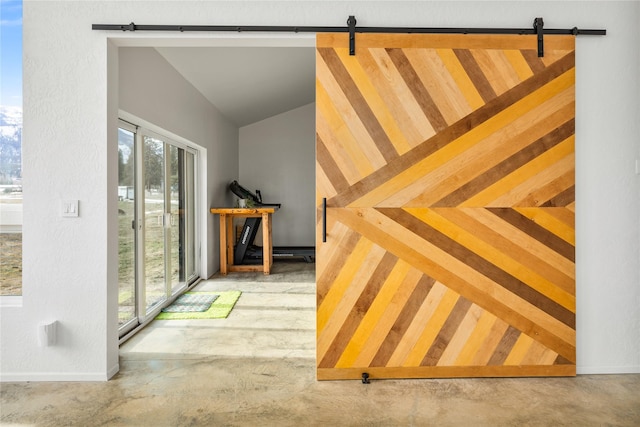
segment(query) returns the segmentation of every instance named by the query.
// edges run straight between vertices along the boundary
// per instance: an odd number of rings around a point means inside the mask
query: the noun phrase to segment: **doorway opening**
[[[227,111],[223,114],[235,131],[221,130],[219,125],[211,136],[211,145],[202,144],[209,154],[204,163],[208,165],[204,175],[202,207],[199,211],[201,228],[197,231],[202,243],[198,257],[202,264],[196,275],[205,280],[189,291],[207,290],[216,281],[219,289],[234,287],[244,292],[233,313],[250,321],[252,327],[268,324],[257,320],[267,317],[274,321],[279,321],[283,332],[308,335],[308,344],[303,345],[307,352],[312,351],[314,343],[315,283],[314,265],[303,260],[292,262],[277,261],[270,276],[255,277],[247,274],[236,274],[223,277],[213,275],[218,268],[215,262],[219,258],[217,221],[207,211],[214,206],[233,206],[238,200],[227,188],[230,182],[238,180],[253,190],[260,190],[264,197],[282,204],[282,209],[274,215],[273,243],[285,246],[298,245],[315,246],[315,55],[313,38],[302,43],[298,40],[288,46],[275,46],[271,49],[248,45],[239,57],[246,58],[248,53],[272,53],[276,59],[271,58],[267,65],[263,55],[259,59],[264,70],[273,64],[272,74],[277,73],[275,65],[282,66],[281,56],[296,51],[305,57],[312,74],[304,89],[312,97],[302,104],[287,108],[282,89],[271,94],[270,104],[279,104],[283,111],[267,113],[266,117],[255,116],[251,119],[228,119],[232,114]],[[205,90],[198,86],[200,75],[207,74],[203,69],[203,51],[189,46],[165,48],[148,41],[134,47],[128,46],[118,50],[141,50],[165,63],[166,68],[149,70],[148,79],[159,78],[171,73],[201,92]],[[176,332],[176,328],[195,331],[194,325],[199,323],[167,324],[163,328],[157,321],[151,327],[147,327],[122,346],[120,354],[125,355],[141,351],[141,342],[153,342],[156,335]],[[241,90],[245,97],[262,93],[273,85],[254,77],[254,82],[247,83],[250,76],[246,75],[236,81],[227,79],[224,84],[235,89],[236,98]],[[228,46],[211,46],[208,53],[217,58],[210,61],[218,71],[234,49]],[[146,140],[143,136],[142,143],[148,152],[159,152],[159,143],[152,137]],[[243,74],[244,70],[257,68],[242,60],[236,67],[235,75]],[[225,147],[230,140],[235,140],[236,157],[225,155]],[[135,305],[140,312],[154,305],[145,300]],[[121,72],[119,84],[131,92],[131,86]],[[287,312],[303,314],[303,318],[286,317]],[[187,66],[193,61],[199,62],[199,71]],[[249,327],[245,330],[250,335],[261,334]],[[257,99],[251,103],[253,112],[259,103]],[[244,355],[252,352],[244,342]],[[280,328],[271,321],[269,329]],[[267,301],[272,301],[260,309],[260,303]],[[294,341],[299,343],[305,340],[298,336]],[[176,344],[173,348],[185,350],[183,346]],[[169,299],[174,295],[172,288],[167,295]],[[236,169],[228,166],[234,162],[238,163]],[[244,340],[236,335],[235,340],[240,343]],[[157,352],[168,352],[159,346]],[[148,311],[146,321],[153,318]],[[163,86],[161,78],[156,84]],[[219,111],[223,110],[210,101]],[[262,351],[270,346],[261,346]],[[263,308],[268,314],[260,313]]]

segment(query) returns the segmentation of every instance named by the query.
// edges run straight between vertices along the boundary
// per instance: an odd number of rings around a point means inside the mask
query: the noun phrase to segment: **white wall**
[[[315,103],[313,103],[241,128],[239,132],[240,178],[239,183],[250,191],[260,190],[265,203],[281,203],[282,207],[273,216],[272,230],[274,246],[315,246]]]
[[[546,27],[607,28],[607,37],[577,37],[577,177],[577,349],[579,373],[640,372],[640,216],[639,177],[635,172],[635,161],[640,155],[640,86],[640,35],[636,27],[640,17],[639,2],[543,2],[382,2],[364,1],[254,2],[224,1],[109,2],[25,1],[24,6],[24,182],[23,306],[1,309],[0,370],[3,380],[76,379],[106,379],[117,369],[117,340],[112,332],[117,321],[114,267],[117,263],[116,181],[117,153],[112,142],[117,112],[110,92],[113,88],[113,46],[134,43],[146,46],[175,44],[260,45],[268,37],[275,43],[306,39],[304,35],[162,34],[90,31],[92,23],[260,24],[265,25],[344,25],[348,15],[354,14],[361,26],[421,26],[530,27],[534,17],[543,16]],[[44,348],[36,346],[36,324],[56,319],[61,322],[60,345]],[[61,198],[80,199],[80,217],[74,220],[59,217],[59,203]]]
[[[218,225],[208,210],[211,206],[226,206],[232,203],[232,197],[226,189],[229,182],[238,177],[238,128],[230,122],[201,94],[176,71],[155,49],[148,47],[121,47],[119,51],[119,108],[123,111],[181,137],[204,149],[206,169],[205,198],[202,202],[200,215],[204,215],[206,227],[201,232],[204,257],[201,272],[201,277],[208,278],[219,269]]]

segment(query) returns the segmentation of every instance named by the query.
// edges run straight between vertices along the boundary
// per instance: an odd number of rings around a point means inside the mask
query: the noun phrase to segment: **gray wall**
[[[273,215],[273,246],[315,246],[315,104],[310,104],[241,128],[239,132],[240,172],[240,184],[250,191],[261,190],[264,203],[281,203],[282,207]]]

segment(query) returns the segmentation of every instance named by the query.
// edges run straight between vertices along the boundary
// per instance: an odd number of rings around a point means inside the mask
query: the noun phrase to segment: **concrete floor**
[[[200,283],[196,290],[240,289],[244,292],[229,318],[222,320],[156,321],[122,346],[120,372],[108,383],[1,383],[0,425],[9,426],[311,426],[427,426],[433,425],[472,426],[557,426],[640,426],[640,375],[599,375],[570,378],[408,380],[384,380],[365,385],[358,381],[316,382],[315,377],[315,297],[313,264],[295,263],[275,263],[273,275],[238,273]]]

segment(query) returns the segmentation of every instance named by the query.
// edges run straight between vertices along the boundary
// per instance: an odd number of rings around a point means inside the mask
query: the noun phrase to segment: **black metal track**
[[[177,32],[282,32],[305,33],[349,33],[349,27],[303,26],[246,26],[224,25],[140,25],[133,23],[127,24],[92,24],[92,30],[117,31],[154,31]],[[533,35],[537,34],[536,28],[438,28],[410,27],[355,27],[355,33],[397,33],[420,34],[502,34]],[[570,29],[542,29],[544,35],[606,35],[606,29],[579,29],[575,27]]]
[[[92,24],[92,30],[124,31],[162,31],[169,32],[173,31],[186,32],[263,32],[326,33],[330,32],[339,33],[349,33],[349,54],[354,56],[356,51],[355,46],[356,40],[355,33],[395,33],[418,34],[503,34],[526,35],[537,35],[538,51],[538,57],[544,57],[544,48],[543,35],[606,35],[606,30],[580,29],[576,27],[569,29],[543,29],[543,19],[539,17],[534,19],[532,28],[432,28],[410,27],[356,27],[356,17],[352,15],[348,18],[346,27],[283,26],[245,26],[223,25],[137,25],[133,22],[124,25],[112,24]]]

